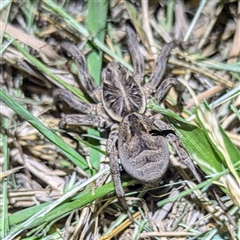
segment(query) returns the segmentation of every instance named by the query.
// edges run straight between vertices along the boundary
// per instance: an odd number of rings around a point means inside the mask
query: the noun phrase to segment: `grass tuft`
[[[240,152],[240,132],[239,128],[240,110],[240,74],[239,15],[240,1],[143,1],[109,1],[105,0],[75,1],[25,1],[3,1],[0,5],[0,51],[1,55],[0,124],[1,198],[0,239],[102,239],[159,239],[163,237],[171,239],[179,237],[186,239],[240,239]],[[66,40],[74,42],[86,56],[90,72],[97,84],[101,86],[101,70],[108,62],[115,61],[126,67],[131,74],[133,70],[126,42],[125,23],[129,18],[137,31],[140,43],[140,49],[145,61],[145,81],[147,82],[154,67],[156,58],[165,42],[176,41],[180,44],[172,51],[168,64],[167,74],[175,77],[186,86],[183,96],[184,104],[181,114],[176,103],[177,91],[171,90],[164,102],[159,105],[154,99],[148,103],[148,111],[159,115],[171,125],[204,177],[203,182],[196,184],[185,168],[181,164],[173,148],[169,147],[172,163],[161,181],[161,186],[153,187],[143,186],[123,174],[122,184],[126,192],[127,200],[136,223],[130,222],[117,200],[110,174],[109,164],[106,151],[106,145],[109,129],[103,129],[80,127],[67,132],[59,130],[58,123],[63,114],[73,113],[65,104],[56,106],[52,95],[56,88],[68,89],[77,97],[87,102],[93,102],[81,88],[76,72],[72,71],[70,58],[64,54],[59,44]]]

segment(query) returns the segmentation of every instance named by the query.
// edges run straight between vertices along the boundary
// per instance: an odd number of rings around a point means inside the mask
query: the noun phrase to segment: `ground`
[[[17,237],[37,239],[151,239],[203,238],[234,239],[239,238],[239,209],[240,205],[239,168],[239,119],[240,95],[239,97],[240,63],[239,57],[240,49],[240,1],[88,1],[71,1],[67,2],[45,1],[23,1],[1,2],[0,26],[2,31],[0,88],[1,133],[0,139],[2,208],[0,233],[2,239],[16,239]],[[156,58],[164,43],[177,40],[179,44],[172,52],[168,64],[168,74],[178,78],[186,87],[183,97],[184,105],[182,113],[176,106],[176,92],[171,91],[165,101],[159,107],[154,100],[147,107],[153,111],[161,114],[177,133],[195,163],[206,177],[204,183],[198,184],[187,170],[177,166],[178,158],[174,150],[169,146],[172,163],[158,188],[147,187],[132,179],[122,170],[122,183],[127,196],[127,200],[136,222],[131,223],[117,201],[109,169],[109,164],[105,148],[109,130],[101,131],[84,127],[71,129],[67,134],[59,130],[58,123],[63,115],[72,112],[65,104],[59,105],[54,104],[53,91],[57,88],[68,89],[77,97],[87,102],[92,102],[81,89],[76,72],[76,67],[70,57],[65,54],[60,45],[65,39],[75,43],[87,57],[88,64],[91,74],[99,86],[101,69],[109,62],[116,60],[132,72],[132,65],[126,43],[125,21],[130,19],[137,31],[145,64],[146,82],[154,67]],[[222,187],[217,189],[217,201],[212,194],[208,185]]]

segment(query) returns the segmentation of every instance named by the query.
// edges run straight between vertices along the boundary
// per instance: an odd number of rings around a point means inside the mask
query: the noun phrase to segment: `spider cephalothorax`
[[[103,87],[102,94],[102,102],[105,109],[111,118],[119,122],[128,114],[133,112],[137,112],[142,113],[145,111],[145,96],[141,88],[138,84],[134,79],[124,67],[117,63],[111,62],[107,66],[102,72]]]

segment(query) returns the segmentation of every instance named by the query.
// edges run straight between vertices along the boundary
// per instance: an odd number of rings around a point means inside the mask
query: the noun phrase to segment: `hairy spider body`
[[[170,43],[163,46],[161,54],[158,56],[155,68],[150,78],[148,83],[144,84],[144,65],[143,58],[140,52],[138,43],[136,33],[130,24],[126,24],[127,41],[128,47],[131,55],[135,73],[131,76],[129,72],[122,66],[113,62],[108,64],[102,71],[102,76],[103,88],[99,88],[89,74],[85,57],[77,48],[76,46],[70,43],[63,43],[62,46],[75,60],[79,71],[78,73],[82,87],[85,91],[97,103],[93,104],[87,103],[75,97],[67,90],[58,89],[54,92],[55,98],[68,103],[71,108],[84,114],[76,114],[66,115],[59,123],[60,128],[64,128],[68,125],[85,125],[99,127],[109,127],[110,131],[107,146],[107,153],[109,158],[112,177],[114,183],[117,196],[126,211],[129,211],[124,195],[124,191],[121,183],[120,174],[119,157],[123,167],[130,176],[148,185],[158,185],[169,164],[169,153],[166,138],[170,144],[172,144],[180,158],[190,169],[198,180],[201,181],[199,176],[188,154],[181,144],[178,138],[167,124],[157,119],[152,116],[151,118],[144,115],[146,108],[146,103],[152,94],[160,102],[165,96],[172,86],[177,87],[182,90],[178,82],[175,78],[167,78],[163,80],[167,62],[172,49],[176,44]],[[128,212],[129,217],[132,219],[131,214]],[[116,129],[116,123],[120,124]],[[165,135],[166,131],[171,133]]]

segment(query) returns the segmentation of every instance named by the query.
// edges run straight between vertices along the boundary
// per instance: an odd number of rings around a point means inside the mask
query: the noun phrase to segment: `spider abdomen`
[[[119,156],[123,167],[130,176],[148,185],[157,185],[160,181],[165,172],[168,167],[169,161],[169,153],[167,143],[164,137],[160,134],[156,134],[152,135],[151,133],[153,130],[157,131],[149,118],[137,113],[131,113],[124,118],[119,127],[119,135],[118,144]]]

